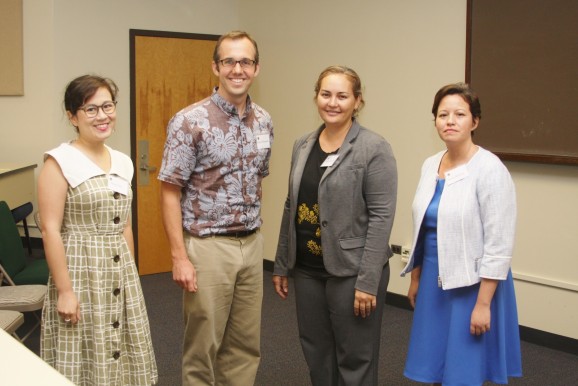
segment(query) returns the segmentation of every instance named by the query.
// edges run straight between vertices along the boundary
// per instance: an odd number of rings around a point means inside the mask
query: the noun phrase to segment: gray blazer
[[[395,213],[397,190],[397,175],[396,162],[390,145],[383,137],[361,126],[355,119],[338,153],[338,157],[334,164],[327,168],[320,181],[318,194],[320,211],[319,217],[324,266],[329,273],[337,277],[357,276],[356,289],[375,295],[378,287],[384,265],[392,255],[389,245],[389,241]],[[288,196],[285,203],[274,267],[274,275],[287,276],[296,263],[296,231],[295,224],[298,194],[304,167],[311,151],[324,125],[316,131],[306,135],[296,141],[293,149],[289,179]]]

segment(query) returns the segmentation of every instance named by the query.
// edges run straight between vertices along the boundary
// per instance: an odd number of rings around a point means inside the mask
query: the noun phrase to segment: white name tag
[[[269,134],[265,133],[266,134],[257,134],[256,137],[257,148],[260,150],[265,149],[269,149],[270,147],[270,138]]]
[[[339,155],[337,154],[332,154],[328,156],[321,165],[321,167],[331,167],[335,162],[338,159]]]
[[[115,175],[109,175],[108,188],[115,192],[117,192],[124,195],[128,195],[129,183],[120,177],[119,177]]]

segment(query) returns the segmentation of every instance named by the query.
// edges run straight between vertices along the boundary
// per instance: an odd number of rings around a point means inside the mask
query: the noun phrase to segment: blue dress
[[[491,303],[491,331],[479,336],[470,334],[470,319],[476,302],[480,284],[448,290],[438,287],[437,216],[439,203],[445,180],[438,180],[434,196],[425,214],[416,248],[416,266],[421,264],[422,268],[415,309],[408,353],[404,374],[408,378],[421,382],[434,383],[441,383],[445,386],[464,385],[482,385],[485,380],[500,384],[508,384],[508,377],[518,377],[522,376],[519,332],[516,303],[512,276],[510,271],[506,280],[500,281]]]

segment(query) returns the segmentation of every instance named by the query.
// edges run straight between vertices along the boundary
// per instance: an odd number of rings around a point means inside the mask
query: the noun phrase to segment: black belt
[[[249,236],[257,232],[258,228],[255,229],[242,231],[234,232],[221,233],[213,234],[212,236],[220,237],[241,238]]]

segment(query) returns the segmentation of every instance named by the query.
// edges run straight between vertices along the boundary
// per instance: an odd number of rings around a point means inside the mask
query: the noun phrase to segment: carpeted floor
[[[271,283],[271,272],[264,271],[264,289],[262,335],[262,359],[256,382],[256,386],[305,386],[310,385],[307,368],[299,345],[294,308],[294,296],[291,290],[288,301],[283,301],[274,293]],[[173,282],[169,273],[143,276],[141,280],[148,310],[159,373],[159,386],[180,386],[180,361],[183,326],[181,311],[181,291]],[[523,342],[522,349],[524,378],[512,379],[510,385],[525,386],[563,386],[578,385],[578,356]],[[412,312],[386,305],[382,331],[380,364],[379,369],[380,385],[395,386],[420,385],[420,383],[409,381],[402,374],[411,322]],[[33,351],[38,353],[39,345],[39,334],[38,329],[25,343]],[[32,318],[29,314],[24,329]]]

